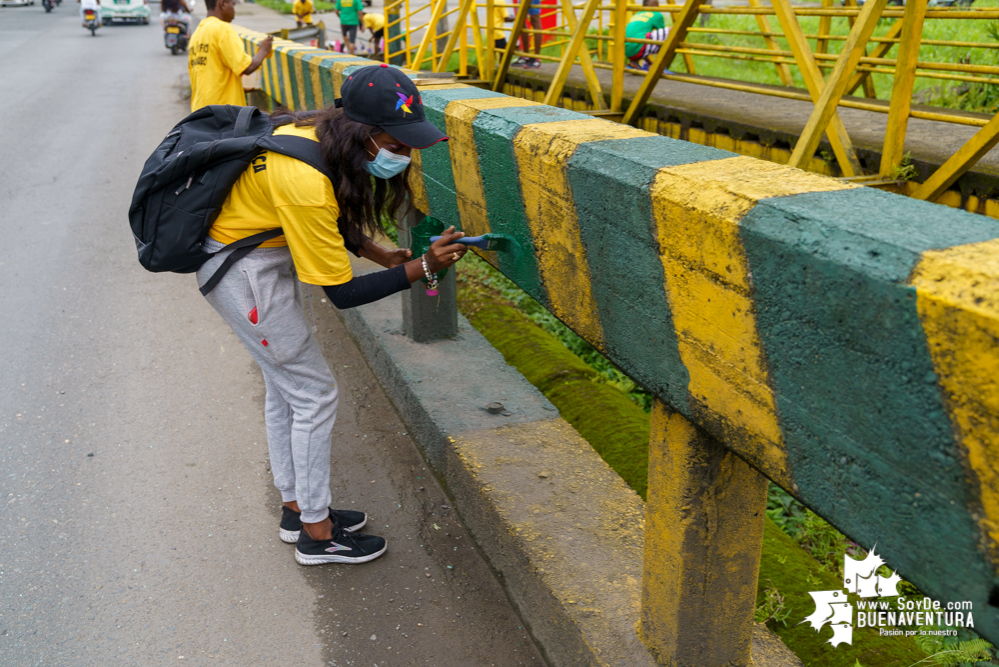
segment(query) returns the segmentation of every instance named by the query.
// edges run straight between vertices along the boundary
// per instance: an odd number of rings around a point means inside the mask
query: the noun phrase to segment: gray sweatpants
[[[261,368],[266,388],[265,417],[271,466],[275,485],[281,492],[283,502],[297,501],[302,512],[302,522],[315,523],[326,519],[331,501],[330,472],[331,434],[337,412],[338,392],[334,378],[319,348],[303,310],[296,272],[288,247],[255,249],[234,265],[206,298],[232,329]],[[229,252],[221,252],[204,264],[197,272],[199,286],[206,282]],[[223,245],[209,238],[205,242],[207,250],[216,251]],[[251,323],[249,314],[256,307],[257,324]]]

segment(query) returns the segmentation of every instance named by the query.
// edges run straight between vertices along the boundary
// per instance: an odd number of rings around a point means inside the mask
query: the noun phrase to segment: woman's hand
[[[425,277],[422,259],[426,259],[427,265],[431,273],[437,273],[454,265],[468,250],[466,245],[453,243],[453,241],[466,235],[462,232],[456,232],[453,225],[444,231],[440,239],[432,244],[425,255],[421,258],[416,258],[406,264],[407,279],[412,283]]]
[[[397,249],[387,251],[385,259],[386,263],[385,264],[386,268],[392,268],[408,261],[412,255],[411,249],[399,248]]]
[[[386,268],[393,268],[410,260],[413,251],[404,248],[390,249],[383,246],[366,237],[363,245],[359,252],[360,256],[375,262]]]
[[[436,273],[452,266],[467,252],[468,247],[462,244],[454,243],[454,240],[461,238],[466,235],[462,232],[455,231],[455,227],[451,226],[442,233],[441,237],[430,246],[425,256],[431,272]]]

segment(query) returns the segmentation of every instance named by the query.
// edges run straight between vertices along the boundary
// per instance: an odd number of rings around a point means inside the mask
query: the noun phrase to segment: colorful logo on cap
[[[407,98],[406,94],[397,92],[399,99],[396,106],[396,110],[402,109],[404,111],[404,115],[407,113],[412,113],[408,105],[412,104],[413,96],[411,95]]]

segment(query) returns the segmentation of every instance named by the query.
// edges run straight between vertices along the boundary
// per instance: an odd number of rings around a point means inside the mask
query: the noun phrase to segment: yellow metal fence
[[[827,136],[843,177],[860,183],[879,184],[894,178],[902,164],[909,117],[982,128],[926,181],[908,193],[918,199],[936,200],[999,141],[999,119],[948,110],[912,109],[913,89],[916,78],[970,86],[999,86],[999,59],[979,56],[999,50],[999,7],[929,7],[927,0],[911,0],[901,8],[890,7],[887,0],[870,0],[858,6],[857,0],[821,0],[821,5],[793,6],[789,0],[748,0],[745,6],[716,7],[696,1],[647,7],[623,2],[558,0],[542,6],[545,13],[555,15],[555,28],[535,30],[527,19],[530,4],[481,0],[396,0],[386,3],[387,29],[384,60],[412,68],[469,75],[470,58],[474,58],[479,84],[500,91],[515,57],[529,57],[558,64],[543,102],[557,106],[573,65],[582,69],[595,114],[636,125],[657,83],[665,79],[813,102],[815,107],[790,156],[789,165],[805,167],[815,154],[823,135]],[[889,115],[878,174],[865,174],[838,112],[839,107],[860,109]],[[695,57],[762,63],[772,67],[784,88],[733,79],[696,76]],[[933,21],[993,22],[987,34],[996,34],[996,41],[957,39],[923,39],[924,29]],[[669,33],[664,42],[626,37],[628,18],[641,11],[664,12]],[[753,17],[757,30],[744,30],[696,25],[698,18],[712,15]],[[626,44],[654,44],[658,49],[645,72],[625,57]],[[951,47],[966,50],[968,55],[955,60],[935,62],[919,56],[921,47]],[[890,104],[864,101],[876,97],[872,74],[891,77]],[[624,77],[641,75],[641,83],[627,108],[624,104]],[[518,40],[545,38],[545,48],[542,54],[518,50]],[[599,69],[612,71],[609,96],[596,73]],[[801,18],[818,19],[818,32],[804,32]],[[760,38],[765,48],[724,42]],[[669,71],[677,57],[682,60],[684,72]],[[495,47],[499,35],[506,39],[505,49]],[[873,35],[881,21],[883,35]]]

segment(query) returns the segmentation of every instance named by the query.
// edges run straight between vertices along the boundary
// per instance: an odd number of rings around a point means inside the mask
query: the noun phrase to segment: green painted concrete
[[[995,576],[978,550],[977,527],[969,512],[969,494],[951,424],[944,406],[915,304],[915,291],[904,283],[924,250],[999,236],[999,222],[869,189],[762,200],[742,221],[741,232],[752,274],[758,326],[771,368],[781,425],[800,499],[862,545],[878,544],[878,553],[926,593],[941,600],[972,600],[977,627],[994,637],[999,631],[999,612],[986,604]]]
[[[546,291],[541,283],[534,253],[534,241],[525,212],[517,164],[512,141],[523,126],[528,124],[589,118],[587,116],[573,111],[544,106],[531,106],[487,110],[480,112],[472,124],[478,155],[491,231],[513,236],[523,250],[515,262],[500,260],[500,267],[506,275],[539,302],[549,304]]]
[[[421,157],[425,187],[431,215],[450,225],[461,228],[460,214],[457,206],[456,191],[448,142],[441,142],[435,146],[421,151]],[[438,90],[422,90],[421,95],[427,119],[443,132],[447,132],[445,117],[444,113],[449,102],[456,99],[477,99],[502,96],[501,94],[470,87]]]
[[[497,296],[466,280],[460,283],[459,304],[462,313],[497,350],[559,409],[560,413],[628,484],[645,500],[648,477],[649,416],[618,390],[598,381],[595,372],[556,339],[513,308],[500,302]],[[768,625],[802,661],[806,667],[852,667],[858,658],[864,667],[905,667],[925,657],[911,639],[881,638],[874,629],[856,629],[854,644],[833,649],[827,642],[832,632],[827,626],[821,634],[800,621],[812,611],[814,605],[807,591],[841,589],[842,583],[838,577],[822,569],[821,565],[768,518],[765,526],[756,603],[762,603],[767,588],[774,586],[786,599],[786,609],[793,610],[786,626],[772,622]]]
[[[566,165],[587,257],[595,298],[598,304],[607,349],[602,351],[614,358],[628,361],[622,370],[683,413],[690,415],[687,388],[689,376],[680,358],[675,331],[665,292],[663,271],[651,208],[649,188],[659,168],[732,157],[732,153],[657,136],[582,143]],[[603,221],[615,219],[615,226],[608,226]],[[620,206],[623,201],[631,202],[630,206]]]

